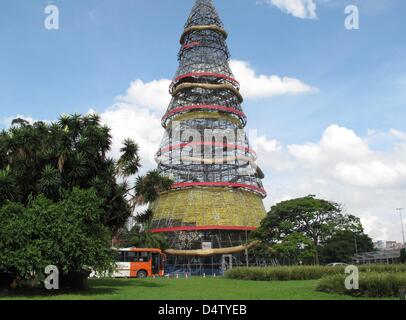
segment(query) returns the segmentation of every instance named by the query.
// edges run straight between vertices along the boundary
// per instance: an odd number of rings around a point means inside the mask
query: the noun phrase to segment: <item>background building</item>
[[[399,263],[401,255],[401,250],[406,247],[405,245],[396,241],[385,241],[379,240],[374,243],[374,247],[376,251],[370,252],[357,253],[352,257],[352,261],[357,264],[383,263],[391,264],[392,263]]]

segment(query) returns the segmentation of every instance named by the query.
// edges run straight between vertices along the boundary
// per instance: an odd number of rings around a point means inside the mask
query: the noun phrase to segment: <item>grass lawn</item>
[[[315,291],[317,280],[295,281],[253,281],[225,279],[220,277],[216,278],[200,278],[199,277],[186,279],[147,279],[143,280],[131,279],[94,279],[90,280],[91,289],[78,293],[39,293],[6,295],[0,292],[0,300],[4,299],[65,300],[179,300],[272,300],[343,300],[356,299],[348,296],[323,293]]]

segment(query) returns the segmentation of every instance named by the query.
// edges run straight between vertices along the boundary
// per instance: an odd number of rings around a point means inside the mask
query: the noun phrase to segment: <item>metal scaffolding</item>
[[[171,248],[183,250],[194,249],[200,250],[207,242],[214,248],[235,248],[247,242],[247,232],[256,228],[265,214],[262,199],[267,196],[261,181],[265,176],[256,163],[257,155],[250,145],[244,129],[248,121],[241,105],[243,101],[239,83],[234,77],[229,65],[230,54],[226,42],[228,35],[211,0],[197,0],[193,8],[180,39],[181,48],[178,55],[179,67],[169,89],[172,99],[166,113],[161,120],[166,132],[156,156],[159,171],[174,180],[173,190],[161,195],[153,206],[154,215],[153,232],[164,232],[169,236]],[[184,257],[175,257],[177,263],[181,260],[185,263]],[[225,261],[220,256],[211,260]],[[196,257],[197,264],[202,264],[202,260]],[[238,264],[240,260],[233,263]]]
[[[247,190],[258,192],[262,197],[266,195],[261,182],[263,174],[256,164],[256,154],[250,147],[247,137],[238,132],[246,126],[246,117],[241,107],[242,97],[239,91],[239,82],[235,80],[228,63],[230,55],[226,42],[227,33],[211,0],[197,0],[193,8],[180,40],[179,65],[176,75],[170,87],[170,91],[173,97],[167,111],[162,120],[162,125],[167,130],[156,157],[159,169],[162,173],[173,178],[177,187],[182,188],[182,183],[233,183],[237,186],[245,185]],[[212,130],[215,136],[219,136],[221,141],[205,140],[207,130]],[[200,137],[198,141],[192,140],[188,133],[192,130],[199,133]]]

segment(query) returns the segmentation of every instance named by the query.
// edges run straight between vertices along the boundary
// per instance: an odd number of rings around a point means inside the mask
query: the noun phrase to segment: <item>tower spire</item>
[[[189,17],[185,25],[185,28],[198,25],[215,25],[223,29],[223,24],[215,7],[212,0],[196,0]]]

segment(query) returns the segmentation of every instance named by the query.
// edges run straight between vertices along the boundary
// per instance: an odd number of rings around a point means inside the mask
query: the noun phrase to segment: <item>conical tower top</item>
[[[185,25],[185,28],[188,28],[192,26],[203,25],[216,25],[221,28],[223,28],[223,24],[216,9],[212,0],[196,0],[196,1],[193,7],[190,15]]]

